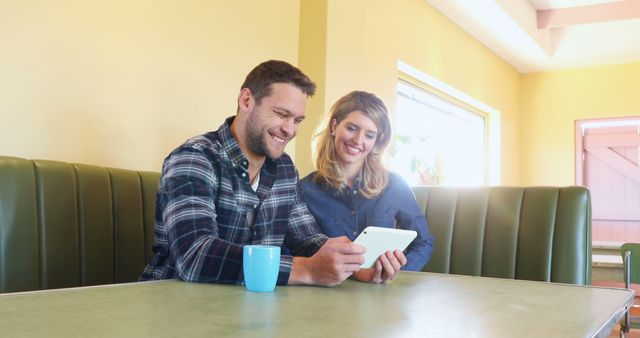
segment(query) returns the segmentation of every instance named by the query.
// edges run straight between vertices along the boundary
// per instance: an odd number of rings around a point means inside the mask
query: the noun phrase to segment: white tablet
[[[417,231],[369,226],[362,231],[353,243],[364,246],[367,250],[364,256],[366,261],[360,266],[363,268],[372,268],[378,257],[387,251],[399,250],[404,251],[417,235]]]

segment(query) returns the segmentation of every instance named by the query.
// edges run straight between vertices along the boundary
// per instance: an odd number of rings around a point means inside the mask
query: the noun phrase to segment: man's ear
[[[255,103],[254,98],[249,88],[242,88],[238,96],[238,112],[249,112],[252,110]]]

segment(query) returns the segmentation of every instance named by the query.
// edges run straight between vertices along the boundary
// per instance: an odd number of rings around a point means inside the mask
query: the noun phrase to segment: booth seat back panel
[[[569,283],[577,277],[590,282],[591,278],[590,269],[586,270],[581,267],[592,267],[592,245],[590,196],[583,187],[568,187],[560,190],[553,247],[554,258],[551,267],[551,275],[554,281]]]
[[[455,218],[451,246],[451,251],[450,272],[454,274],[474,275],[476,276],[481,275],[486,214],[489,195],[489,188],[478,188],[474,189],[459,190],[456,206]]]
[[[516,279],[522,279],[544,281],[550,281],[550,272],[552,253],[552,245],[557,207],[558,199],[558,189],[553,188],[533,187],[525,190],[524,194],[519,227],[517,256],[516,259]]]
[[[102,167],[76,164],[75,169],[77,178],[79,201],[80,244],[81,269],[82,285],[94,285],[114,283],[114,228],[112,195],[110,174],[106,168]]]
[[[484,244],[482,275],[487,277],[506,278],[515,279],[516,255],[517,249],[518,227],[523,196],[524,192],[524,188],[510,187],[493,187],[491,191],[488,206]]]
[[[438,188],[426,189],[414,189],[415,195],[425,202],[422,206],[428,216],[430,230],[435,238],[434,248],[431,259],[425,268],[425,271],[439,272],[444,273],[450,273],[450,267],[451,247],[455,217],[456,206],[458,197],[458,192],[454,189]]]
[[[145,254],[144,235],[142,190],[138,173],[131,171],[119,169],[110,169],[114,206],[119,212],[114,215],[115,265],[115,282],[119,283],[134,280],[139,277],[146,261]]]
[[[424,271],[435,272],[580,284],[589,284],[591,276],[591,236],[590,203],[588,191],[581,187],[529,187],[525,188],[511,187],[471,188],[415,187],[414,192],[425,214],[432,232],[436,238],[434,252]]]
[[[34,161],[10,157],[0,157],[0,292],[7,292],[136,281],[141,273],[150,252],[152,243],[153,215],[155,207],[155,190],[160,174],[39,160]]]
[[[37,208],[36,187],[36,180],[32,162],[15,158],[0,157],[0,292],[36,290],[40,288],[40,272],[38,214],[34,212]]]
[[[36,177],[36,187],[38,203],[40,259],[40,286],[44,289],[69,287],[80,285],[80,255],[76,181],[74,168],[70,164],[52,161],[37,160],[33,161]]]

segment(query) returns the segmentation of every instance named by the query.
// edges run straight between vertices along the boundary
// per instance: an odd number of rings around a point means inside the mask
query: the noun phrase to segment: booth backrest
[[[29,160],[12,157],[0,157],[0,292],[10,292],[136,281],[151,253],[156,192],[159,174],[154,172],[143,172],[43,160]]]
[[[591,283],[591,205],[589,191],[583,187],[572,186],[568,187],[492,187],[466,188],[432,187],[415,187],[414,192],[425,214],[432,232],[436,238],[434,253],[424,271],[480,276],[578,284],[586,285]]]
[[[136,281],[152,253],[155,200],[159,173],[127,170],[43,160],[31,160],[0,156],[0,292],[10,292],[127,282]],[[580,284],[589,284],[591,276],[591,213],[589,192],[583,187],[556,188],[552,187],[493,187],[471,188],[415,187],[414,191],[436,238],[434,253],[424,271]]]

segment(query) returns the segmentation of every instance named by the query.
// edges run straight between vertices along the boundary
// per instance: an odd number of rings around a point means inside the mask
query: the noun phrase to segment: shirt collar
[[[229,155],[232,162],[234,166],[243,168],[248,171],[248,159],[242,151],[236,141],[231,132],[231,128],[230,127],[235,117],[236,116],[231,116],[225,120],[225,121],[220,127],[218,131],[220,141],[224,151]]]
[[[347,185],[343,183],[341,189],[335,189],[330,186],[324,179],[320,185],[323,190],[330,191],[332,192],[334,196],[339,197],[346,197],[351,198],[354,196],[358,196],[359,192],[362,188],[361,175],[357,174],[354,180],[354,184],[352,188]],[[318,173],[314,173],[315,176]]]

